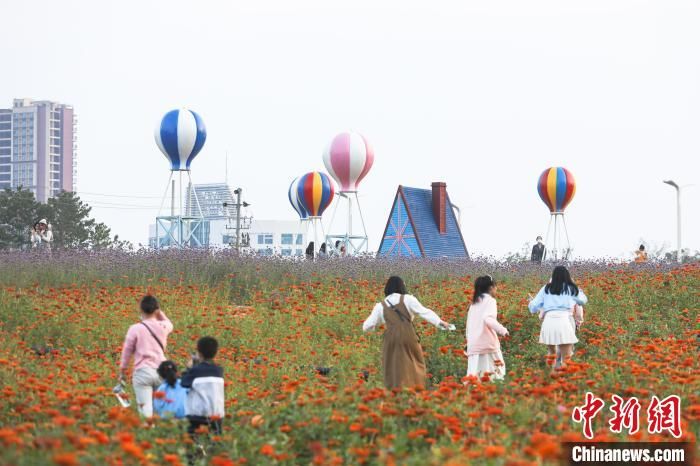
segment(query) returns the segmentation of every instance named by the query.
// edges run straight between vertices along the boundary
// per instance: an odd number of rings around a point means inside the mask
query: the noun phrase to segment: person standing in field
[[[533,246],[531,254],[531,262],[536,263],[540,263],[543,261],[545,253],[545,246],[542,241],[542,236],[537,236],[536,240],[536,244]]]
[[[635,253],[635,257],[634,262],[639,263],[643,263],[647,262],[648,258],[648,254],[645,250],[645,248],[644,244],[641,244],[638,249]]]
[[[404,281],[399,276],[393,276],[388,279],[384,290],[385,298],[381,303],[377,303],[369,316],[363,324],[363,331],[367,332],[382,324],[386,325],[383,342],[382,353],[382,361],[385,387],[389,389],[408,387],[426,387],[426,367],[423,352],[413,325],[413,319],[417,315],[439,328],[450,329],[450,324],[446,323],[433,311],[424,307],[415,297],[407,293]]]
[[[305,256],[306,260],[314,261],[315,252],[314,250],[315,248],[314,241],[310,242],[309,243],[305,251]]]
[[[52,226],[48,224],[46,219],[42,219],[35,224],[30,233],[31,248],[41,248],[49,250],[51,249],[51,245],[53,238]]]
[[[153,392],[162,382],[157,370],[161,363],[166,360],[165,353],[168,335],[173,331],[173,325],[159,306],[158,300],[154,296],[146,295],[140,301],[141,319],[139,323],[131,325],[126,335],[122,351],[120,370],[120,380],[126,380],[127,370],[132,357],[134,362],[133,367],[132,381],[139,413],[146,418],[151,418],[153,414]]]
[[[223,369],[215,363],[214,359],[218,351],[218,342],[214,337],[205,336],[198,339],[196,347],[197,351],[187,365],[187,371],[183,373],[180,382],[182,387],[188,389],[185,409],[185,413],[189,421],[188,433],[193,436],[201,426],[207,426],[212,433],[221,434],[222,420],[225,414],[225,405]]]
[[[541,288],[537,295],[531,300],[528,306],[531,313],[543,312],[542,322],[539,343],[547,345],[549,354],[555,357],[554,369],[562,367],[566,359],[571,356],[574,344],[578,342],[574,320],[576,316],[572,320],[572,312],[576,305],[582,306],[587,303],[587,297],[572,280],[569,271],[563,266],[556,266],[553,271],[550,283]],[[583,318],[581,309],[581,319]]]
[[[174,362],[169,360],[161,363],[157,370],[158,374],[163,381],[154,394],[154,410],[156,414],[162,418],[168,417],[181,418],[185,418],[185,403],[187,396],[187,389],[181,386],[181,381],[178,375],[177,367]]]
[[[482,276],[475,279],[473,300],[467,314],[466,333],[467,342],[466,353],[468,360],[467,376],[475,376],[479,378],[487,375],[491,380],[504,378],[506,370],[505,363],[500,346],[499,335],[504,336],[509,334],[508,330],[497,321],[497,303],[495,298],[496,284],[491,276]]]
[[[324,241],[321,245],[317,255],[318,259],[325,259],[329,257],[328,251],[327,249],[327,245]]]
[[[341,258],[346,256],[346,248],[344,243],[340,240],[336,240],[336,241],[333,248],[330,252],[329,255],[332,257],[341,257]]]

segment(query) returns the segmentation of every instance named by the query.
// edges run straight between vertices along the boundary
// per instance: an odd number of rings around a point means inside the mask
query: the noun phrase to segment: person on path
[[[448,329],[452,326],[445,322],[433,311],[424,307],[414,296],[408,294],[403,280],[397,276],[393,276],[388,279],[384,290],[385,298],[381,303],[377,303],[369,316],[363,324],[363,331],[367,332],[382,324],[386,325],[383,341],[382,354],[382,362],[385,387],[389,389],[399,389],[403,387],[426,387],[426,367],[423,352],[413,325],[413,319],[417,315],[439,328]]]
[[[120,369],[120,380],[126,380],[127,370],[132,359],[134,368],[132,382],[139,413],[146,418],[151,418],[153,414],[153,392],[162,382],[157,370],[161,363],[166,360],[165,351],[167,344],[167,338],[173,329],[173,325],[164,312],[160,309],[158,301],[154,296],[147,295],[142,298],[140,305],[141,319],[139,323],[131,325],[127,332],[123,346]]]
[[[588,301],[586,296],[573,281],[568,270],[563,266],[556,266],[553,271],[550,283],[544,286],[530,302],[528,306],[531,313],[544,312],[539,339],[539,343],[547,345],[549,354],[555,357],[554,369],[560,368],[571,355],[574,344],[578,342],[572,312],[576,305],[584,306]]]
[[[531,254],[531,262],[536,263],[540,263],[543,261],[545,252],[545,247],[542,241],[542,236],[537,236],[536,240],[536,244],[533,246]]]
[[[505,336],[509,334],[508,330],[497,321],[497,302],[495,298],[496,284],[491,276],[480,276],[475,280],[473,299],[467,314],[466,331],[467,344],[466,353],[468,360],[467,376],[475,376],[480,379],[484,376],[488,376],[492,380],[499,380],[505,377],[506,368],[498,336]]]

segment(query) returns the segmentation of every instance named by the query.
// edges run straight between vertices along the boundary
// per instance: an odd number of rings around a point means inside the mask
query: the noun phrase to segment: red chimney
[[[432,205],[434,218],[440,234],[446,234],[446,204],[447,200],[446,187],[446,182],[432,182]]]

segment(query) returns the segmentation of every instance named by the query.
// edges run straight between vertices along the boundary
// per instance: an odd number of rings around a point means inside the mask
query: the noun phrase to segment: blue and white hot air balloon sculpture
[[[302,222],[308,219],[308,215],[298,196],[299,177],[296,177],[292,182],[289,188],[288,195],[289,200],[293,208],[297,213],[299,217]]]
[[[169,111],[163,117],[159,125],[155,130],[155,141],[158,146],[170,163],[172,171],[189,171],[191,162],[201,150],[206,140],[206,129],[202,119],[196,112],[184,108]]]

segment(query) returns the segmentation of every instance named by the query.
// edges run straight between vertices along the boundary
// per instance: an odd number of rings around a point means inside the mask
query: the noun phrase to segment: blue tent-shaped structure
[[[389,218],[378,251],[378,256],[391,257],[456,258],[468,258],[468,252],[446,189],[445,183],[438,182],[432,184],[432,189],[423,189],[399,186],[393,204]]]

